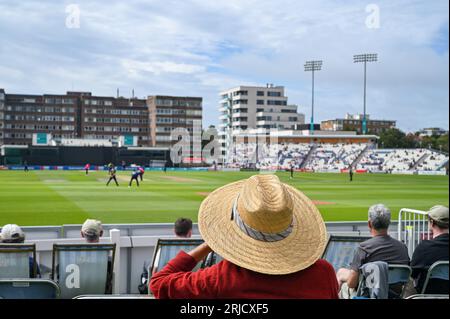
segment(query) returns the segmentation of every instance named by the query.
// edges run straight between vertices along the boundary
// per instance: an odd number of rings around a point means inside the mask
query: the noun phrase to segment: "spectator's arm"
[[[196,258],[200,258],[200,255],[194,253],[194,257],[181,250],[177,256],[168,263],[162,270],[154,274],[150,282],[150,289],[157,298],[183,299],[196,298],[215,298],[217,294],[217,284],[218,272],[217,267],[210,267],[193,272],[191,271],[197,264]]]
[[[347,286],[350,288],[356,289],[358,285],[359,281],[359,271],[357,272],[351,269],[347,280]]]

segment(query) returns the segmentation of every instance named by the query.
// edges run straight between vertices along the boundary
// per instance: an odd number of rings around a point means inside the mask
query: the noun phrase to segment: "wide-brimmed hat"
[[[321,256],[324,250],[327,239],[326,227],[320,213],[312,201],[300,191],[286,184],[282,183],[276,175],[256,175],[249,178],[226,185],[212,192],[202,203],[199,210],[198,223],[199,230],[204,240],[214,251],[225,259],[234,264],[259,273],[279,275],[293,273],[307,268],[316,262]]]

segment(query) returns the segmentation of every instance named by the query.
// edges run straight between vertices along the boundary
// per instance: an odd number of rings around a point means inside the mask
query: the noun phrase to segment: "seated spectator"
[[[175,223],[174,227],[174,231],[177,237],[182,238],[191,238],[192,234],[192,220],[187,218],[179,218]]]
[[[438,205],[431,208],[428,214],[429,224],[432,234],[433,240],[424,240],[415,249],[411,260],[412,278],[415,279],[417,293],[421,293],[426,277],[428,269],[432,264],[438,261],[449,261],[449,210],[447,207]],[[433,279],[428,283],[427,293],[440,294],[449,294],[449,289],[448,283],[449,282],[437,279]]]
[[[24,243],[25,239],[25,234],[19,226],[15,224],[8,224],[3,226],[0,235],[0,242],[5,243]],[[29,274],[30,278],[34,278],[33,269],[34,260],[31,255],[29,258]],[[39,265],[36,261],[36,278],[41,278]]]
[[[389,208],[382,204],[370,206],[368,214],[369,219],[368,224],[372,238],[366,241],[362,242],[355,253],[352,263],[350,265],[350,269],[342,268],[337,271],[337,278],[338,282],[341,287],[340,292],[340,298],[347,299],[356,295],[356,291],[359,281],[359,271],[361,266],[370,262],[383,261],[389,264],[399,264],[408,265],[410,261],[407,248],[403,243],[393,238],[388,235],[388,228],[390,223],[391,215]]]
[[[87,243],[99,243],[100,237],[104,236],[103,235],[103,228],[101,223],[102,222],[97,220],[91,219],[87,219],[82,226],[81,231],[81,237],[85,239]]]
[[[92,219],[87,219],[82,226],[81,231],[81,236],[85,239],[87,243],[99,243],[100,239],[103,235],[103,229],[101,221]],[[110,294],[112,293],[112,278],[113,274],[112,269],[112,260],[110,256],[108,260],[108,264],[107,273],[108,271],[107,287],[105,293]]]
[[[205,242],[188,253],[182,251],[151,279],[150,288],[156,298],[283,298],[338,299],[338,287],[333,268],[327,261],[320,259],[327,240],[326,228],[320,213],[311,200],[298,190],[281,182],[276,175],[256,175],[247,179],[232,183],[222,187],[213,192],[203,201],[199,210],[199,229]],[[192,272],[193,268],[212,251],[222,256],[224,260],[212,266]]]
[[[92,219],[87,219],[82,226],[81,231],[81,237],[85,239],[86,243],[92,244],[99,243],[100,239],[103,235],[103,229],[101,221]],[[112,279],[113,275],[112,268],[112,259],[110,256],[108,259],[107,274],[108,272],[107,285],[105,292],[107,294],[112,294]],[[59,265],[56,265],[56,278],[59,282]]]

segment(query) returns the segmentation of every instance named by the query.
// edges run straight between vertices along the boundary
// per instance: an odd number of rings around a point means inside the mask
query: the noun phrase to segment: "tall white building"
[[[296,130],[297,126],[305,123],[305,115],[297,112],[297,105],[288,105],[288,97],[284,95],[284,87],[269,84],[265,87],[245,86],[240,86],[220,92],[221,99],[219,109],[220,113],[218,131],[223,150],[227,150],[233,138],[245,130],[260,131],[262,132],[269,129],[288,130]],[[225,152],[222,152],[225,156]]]

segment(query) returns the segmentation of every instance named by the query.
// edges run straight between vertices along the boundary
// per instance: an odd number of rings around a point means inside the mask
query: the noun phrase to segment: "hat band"
[[[273,234],[274,233],[267,233],[259,231],[254,229],[248,225],[242,220],[238,211],[237,206],[239,195],[238,195],[233,205],[232,212],[232,220],[234,219],[239,228],[246,234],[252,238],[258,240],[266,242],[274,242],[282,240],[289,236],[291,234],[293,227],[292,221],[288,228],[281,232]]]

